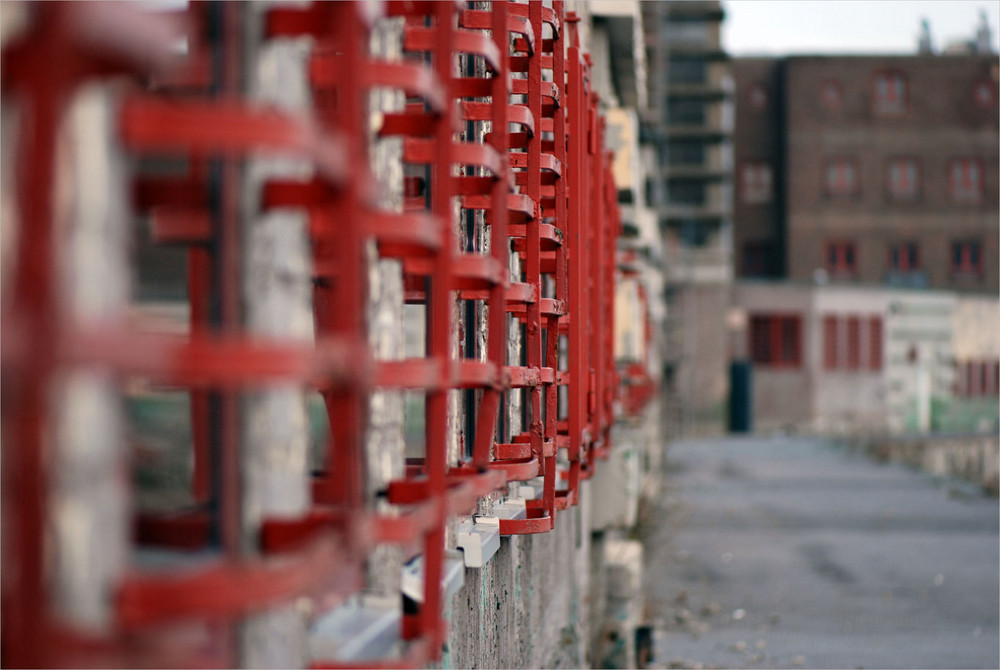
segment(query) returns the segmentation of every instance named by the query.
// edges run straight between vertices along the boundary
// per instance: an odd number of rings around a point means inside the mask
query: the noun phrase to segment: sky
[[[972,38],[980,22],[980,11],[986,11],[994,51],[996,51],[1000,32],[1000,4],[994,0],[722,0],[726,15],[722,26],[723,46],[732,56],[838,53],[915,53],[922,18],[929,19],[933,48],[939,52],[952,40]]]

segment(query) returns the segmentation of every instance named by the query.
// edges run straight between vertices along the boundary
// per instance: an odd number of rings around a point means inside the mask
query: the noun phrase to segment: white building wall
[[[888,290],[832,286],[815,289],[810,331],[808,368],[814,380],[814,399],[812,427],[820,432],[849,433],[859,430],[880,432],[885,429],[886,393],[885,366],[873,370],[868,367],[871,343],[870,329],[872,318],[883,319],[883,354],[885,333],[885,316],[890,298]],[[852,370],[845,369],[827,370],[824,363],[825,343],[824,320],[828,316],[837,317],[840,329],[839,343],[841,361],[846,354],[846,318],[858,316],[860,323],[860,368]]]

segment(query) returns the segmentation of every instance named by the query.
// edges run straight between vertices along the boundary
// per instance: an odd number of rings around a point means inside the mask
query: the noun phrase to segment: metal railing
[[[487,12],[444,2],[388,2],[385,13],[403,18],[403,61],[383,62],[370,56],[371,9],[365,4],[335,2],[268,9],[257,42],[305,37],[313,40],[308,65],[313,107],[299,112],[251,103],[244,92],[244,3],[193,3],[181,13],[142,14],[118,5],[39,3],[26,33],[4,51],[3,86],[22,100],[30,122],[19,125],[17,268],[3,301],[3,658],[5,665],[232,666],[239,662],[235,628],[244,617],[304,597],[323,608],[363,589],[365,556],[377,545],[392,544],[423,558],[423,601],[401,619],[407,652],[396,660],[373,659],[364,665],[419,666],[439,657],[445,634],[442,582],[447,519],[474,511],[479,498],[512,482],[543,478],[541,496],[527,501],[524,517],[499,519],[501,535],[550,532],[558,512],[578,503],[580,486],[610,449],[617,402],[636,413],[654,390],[641,366],[631,365],[620,380],[613,357],[615,251],[621,225],[588,58],[579,45],[575,16],[561,4],[495,2]],[[71,369],[103,370],[121,387],[137,375],[190,394],[193,509],[172,515],[136,514],[126,545],[201,552],[195,565],[152,570],[129,564],[114,580],[110,624],[95,632],[66,621],[54,605],[46,565],[52,470],[47,408],[52,387]],[[125,320],[96,327],[76,323],[60,304],[53,193],[59,120],[73,91],[84,81],[132,80],[119,99],[118,133],[129,158],[182,160],[186,168],[180,177],[132,172],[134,209],[151,217],[154,241],[186,247],[190,326],[186,333],[141,331]],[[260,212],[294,209],[308,218],[315,339],[305,344],[249,332],[240,293],[246,162],[262,154],[292,157],[314,167],[311,179],[269,178],[252,194]],[[244,447],[240,419],[242,394],[279,382],[321,392],[331,428],[321,469],[312,476],[309,509],[299,517],[268,516],[249,529],[242,508]],[[394,514],[381,513],[365,499],[365,440],[369,398],[376,389],[405,389],[425,394],[425,450],[385,492]],[[377,361],[369,346],[367,246],[374,242],[380,257],[400,260],[407,303],[425,308],[427,328],[423,357]],[[378,86],[405,94],[405,111],[383,115],[378,134],[403,137],[402,162],[424,177],[412,180],[401,212],[375,206],[369,153],[369,91]],[[449,391],[473,390],[471,450],[457,461],[448,458]],[[487,316],[463,327],[484,329],[482,356],[455,356],[455,301],[473,301]],[[498,421],[505,399],[521,388],[526,395],[527,430],[513,434]],[[473,213],[474,234],[490,244],[460,250],[456,214]],[[525,362],[508,360],[508,315],[524,327]],[[171,68],[174,40],[187,36],[186,56]],[[456,55],[471,66],[472,76],[456,75]],[[358,663],[313,658],[315,668]]]

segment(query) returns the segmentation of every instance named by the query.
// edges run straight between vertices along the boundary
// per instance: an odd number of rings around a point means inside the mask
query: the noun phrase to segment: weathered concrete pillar
[[[391,513],[389,504],[376,496],[391,480],[405,476],[405,461],[403,393],[398,391],[375,391],[369,405],[369,421],[366,439],[367,477],[366,495],[369,504],[380,508],[381,513]],[[369,268],[369,297],[368,304],[369,342],[376,360],[401,359],[404,353],[402,268],[399,260],[379,260],[372,242],[367,249]],[[398,90],[376,89],[370,93],[370,161],[379,196],[377,204],[384,211],[402,212],[403,205],[402,137],[380,138],[376,136],[383,113],[403,111],[406,97]],[[398,598],[403,558],[398,546],[377,547],[369,557],[367,569],[367,590],[373,595]],[[373,58],[383,60],[399,60],[402,56],[403,18],[383,18],[374,21],[369,48]]]
[[[106,630],[113,624],[113,594],[127,558],[129,538],[128,476],[125,466],[121,400],[110,374],[85,369],[66,371],[54,384],[53,423],[55,430],[51,460],[49,529],[52,593],[56,609],[73,624],[85,629]],[[59,139],[55,192],[58,233],[58,279],[63,311],[77,324],[88,326],[113,325],[123,320],[129,295],[127,194],[123,156],[116,142],[114,93],[110,87],[94,85],[82,88],[71,103]]]
[[[247,332],[289,342],[310,343],[314,337],[311,292],[311,256],[305,214],[299,209],[261,213],[258,200],[264,180],[275,178],[308,179],[313,172],[311,165],[297,161],[255,159],[248,164],[244,185],[242,220],[246,222],[243,281]],[[249,394],[244,398],[243,489],[244,544],[247,551],[255,550],[261,520],[266,517],[298,517],[307,512],[311,501],[308,465],[309,429],[305,390],[298,384],[283,384]],[[245,67],[248,74],[248,98],[298,112],[312,106],[306,70],[312,43],[306,39],[284,39],[260,44],[262,19],[270,3],[248,5]],[[293,603],[247,619],[241,630],[241,664],[249,668],[306,667],[306,612]]]

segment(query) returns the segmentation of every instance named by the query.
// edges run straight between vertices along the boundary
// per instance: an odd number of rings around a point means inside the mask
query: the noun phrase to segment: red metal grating
[[[140,14],[100,3],[36,5],[29,31],[4,51],[3,86],[27,101],[31,122],[20,124],[18,268],[3,304],[3,661],[4,665],[233,666],[239,662],[234,628],[244,617],[305,595],[328,605],[364,587],[364,557],[377,544],[396,544],[424,557],[424,594],[418,612],[405,615],[401,635],[411,641],[405,656],[387,665],[420,666],[438,657],[446,634],[441,586],[447,520],[475,510],[478,499],[512,482],[543,478],[541,498],[527,501],[527,518],[500,520],[502,535],[550,532],[559,511],[577,504],[580,483],[609,451],[617,399],[634,414],[654,391],[643,363],[617,373],[613,353],[615,250],[621,222],[588,59],[579,46],[577,19],[561,2],[513,4],[497,0],[487,12],[452,3],[388,2],[386,15],[404,17],[404,62],[381,62],[370,57],[371,6],[350,2],[271,8],[257,37],[246,38],[243,3],[192,3],[184,13]],[[108,369],[121,387],[138,376],[181,390],[190,398],[193,508],[168,515],[137,514],[133,545],[203,550],[207,558],[195,567],[147,572],[134,567],[119,577],[111,630],[91,633],[60,622],[43,571],[48,490],[47,396],[61,372],[82,367]],[[57,129],[71,95],[84,80],[134,79],[120,101],[119,134],[130,158],[183,160],[183,176],[134,175],[133,207],[150,218],[154,242],[186,249],[190,327],[185,333],[139,332],[127,323],[96,330],[74,324],[57,296],[53,200]],[[248,333],[241,307],[244,218],[240,200],[245,160],[264,154],[297,158],[316,167],[309,181],[270,179],[255,196],[263,210],[282,208],[306,213],[311,244],[315,344],[272,341]],[[322,467],[312,481],[310,511],[300,518],[264,518],[252,552],[243,542],[241,397],[278,380],[321,392],[331,429]],[[425,395],[425,450],[386,491],[398,514],[381,517],[365,498],[365,440],[369,400],[374,389],[409,389]],[[376,361],[368,343],[366,246],[373,241],[380,257],[401,260],[407,302],[424,308],[427,327],[423,356],[401,361]],[[241,68],[248,41],[301,37],[313,39],[308,73],[314,108],[300,114],[250,103]],[[380,136],[402,136],[406,194],[403,212],[382,211],[374,205],[368,150],[368,92],[375,87],[396,89],[408,96],[404,112],[383,115]],[[469,450],[457,459],[449,456],[449,392],[465,390]],[[515,392],[526,397],[526,429],[513,433],[500,417]],[[483,331],[475,348],[456,342],[457,303],[475,306],[463,327]],[[508,359],[508,320],[523,328],[524,361]],[[187,57],[170,69],[171,43],[186,28]],[[314,659],[315,667],[339,667],[337,659]]]

